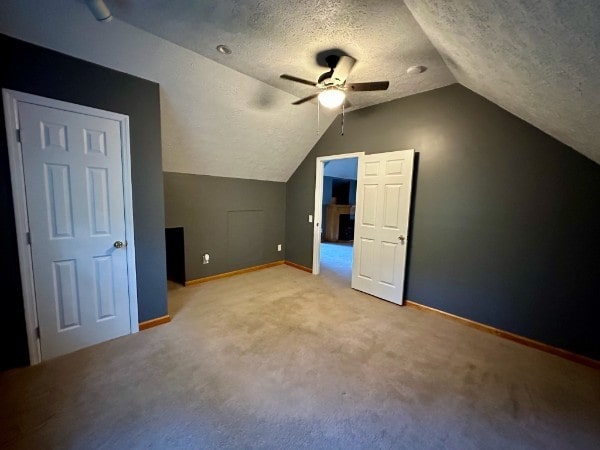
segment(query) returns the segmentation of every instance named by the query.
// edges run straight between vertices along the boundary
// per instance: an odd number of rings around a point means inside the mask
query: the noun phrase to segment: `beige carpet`
[[[118,449],[145,448],[419,448],[494,449],[536,448],[543,449],[597,449],[600,442],[600,374],[596,370],[468,328],[428,312],[400,307],[348,289],[346,281],[329,274],[317,277],[284,265],[186,288],[170,286],[171,323],[89,348],[36,366],[0,373],[0,445],[4,448],[95,448]]]

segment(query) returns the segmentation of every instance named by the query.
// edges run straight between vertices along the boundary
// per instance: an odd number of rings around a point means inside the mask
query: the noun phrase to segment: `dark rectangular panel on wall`
[[[164,221],[159,86],[155,83],[14,39],[0,34],[0,47],[2,51],[2,65],[0,69],[0,87],[128,115],[130,128],[132,186],[139,320],[144,321],[167,314]],[[0,229],[3,237],[0,241],[0,258],[3,266],[1,284],[7,295],[0,323],[0,339],[7,344],[1,347],[0,367],[5,368],[26,364],[28,360],[23,304],[18,267],[18,259],[6,136],[2,111],[0,129]]]
[[[234,262],[238,269],[260,265],[264,259],[264,231],[265,227],[263,211],[252,210],[248,211],[243,210],[241,211],[228,211],[228,226],[227,230],[228,248],[229,259]]]
[[[600,166],[572,149],[462,86],[454,85],[347,113],[344,137],[332,126],[321,138],[287,183],[286,236],[287,260],[307,266],[312,264],[312,227],[304,218],[313,210],[315,166],[315,157],[345,153],[361,148],[369,154],[415,148],[419,156],[409,243],[407,298],[441,310],[593,358],[600,359],[599,297],[600,259],[600,209],[597,205],[600,194]]]

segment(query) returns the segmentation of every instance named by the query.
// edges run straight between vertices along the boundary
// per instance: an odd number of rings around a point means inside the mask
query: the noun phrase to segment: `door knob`
[[[123,242],[118,240],[114,242],[113,246],[116,248],[122,248],[127,245]]]
[[[404,242],[405,238],[406,239],[404,235],[401,235],[397,238],[401,241]]]

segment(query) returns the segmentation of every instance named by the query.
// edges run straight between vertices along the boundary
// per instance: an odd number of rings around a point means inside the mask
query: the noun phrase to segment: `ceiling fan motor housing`
[[[346,80],[356,61],[354,58],[347,56],[341,56],[336,66],[333,71],[332,79],[334,84],[339,85],[343,85],[346,81]]]
[[[356,60],[348,56],[341,56],[331,55],[327,57],[330,70],[319,76],[317,83],[322,88],[333,86],[342,87],[346,81],[349,74]]]

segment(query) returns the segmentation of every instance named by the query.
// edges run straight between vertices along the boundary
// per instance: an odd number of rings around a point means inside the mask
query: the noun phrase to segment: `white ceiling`
[[[457,81],[577,150],[600,164],[600,0],[405,0],[362,1],[358,0],[206,0],[198,3],[185,0],[108,0],[117,16],[130,23],[259,80],[299,97],[310,95],[315,89],[278,78],[282,72],[313,80],[326,69],[316,63],[316,54],[332,48],[339,48],[358,60],[349,81],[390,80],[390,89],[384,92],[352,93],[350,101],[358,108],[437,88]],[[407,76],[406,68],[417,64],[427,66],[429,70],[418,76]],[[234,54],[226,56],[214,51],[218,43],[229,44]]]
[[[348,81],[355,82],[390,80],[390,88],[385,92],[356,92],[348,94],[355,109],[444,86],[456,82],[440,56],[402,1],[392,0],[367,1],[361,0],[206,0],[200,1],[178,0],[107,0],[115,17],[284,91],[299,97],[307,96],[317,92],[316,88],[280,79],[282,73],[290,74],[313,81],[329,68],[317,64],[317,54],[332,49],[339,49],[357,60]],[[405,69],[417,64],[427,66],[429,70],[418,76],[408,76]],[[216,51],[217,44],[226,44],[232,51],[232,55],[223,55]]]
[[[313,80],[326,69],[317,64],[317,54],[332,48],[340,49],[359,60],[349,78],[350,82],[390,80],[390,90],[381,93],[354,92],[349,95],[355,109],[459,82],[600,163],[600,62],[600,1],[550,0],[532,2],[528,0],[388,0],[368,1],[346,0],[220,0],[105,0],[116,17],[111,23],[96,22],[81,0],[54,0],[41,7],[38,0],[3,0],[0,4],[0,32],[159,83],[161,99],[163,169],[167,171],[279,181],[286,181],[335,117],[322,114],[318,131],[316,104],[290,105],[295,99],[314,93],[313,88],[278,79],[280,74],[286,73]],[[427,66],[429,70],[418,76],[406,75],[406,68],[418,64]],[[230,56],[221,55],[214,48],[223,42],[234,50]]]
[[[575,149],[600,164],[600,0],[546,0],[542,1],[522,0],[405,0],[411,12],[443,57],[458,82],[495,103]]]

